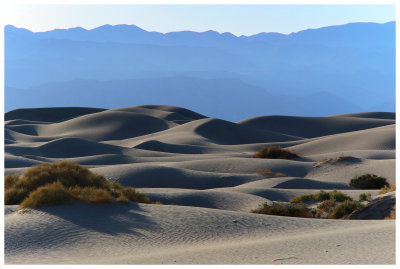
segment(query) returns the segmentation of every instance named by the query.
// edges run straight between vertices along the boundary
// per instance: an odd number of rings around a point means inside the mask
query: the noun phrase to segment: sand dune
[[[93,108],[50,108],[14,110],[5,114],[5,173],[21,174],[31,166],[43,162],[70,160],[86,166],[94,172],[104,174],[108,180],[135,187],[155,201],[161,201],[165,205],[147,204],[99,204],[95,205],[78,203],[18,211],[18,206],[5,206],[5,262],[9,264],[62,264],[87,264],[281,264],[393,264],[395,260],[395,222],[391,220],[339,220],[295,218],[254,214],[249,212],[265,202],[288,201],[295,196],[314,193],[320,190],[340,190],[355,199],[366,190],[352,188],[348,184],[352,177],[367,173],[383,176],[391,183],[395,183],[395,114],[374,112],[315,117],[265,116],[245,119],[237,123],[207,117],[184,108],[159,105],[146,105],[105,110]],[[301,157],[294,159],[258,159],[251,156],[264,145],[279,145],[298,152]],[[378,190],[370,190],[378,205],[371,204],[371,209],[379,205]],[[352,156],[346,161],[332,161],[339,156]],[[365,218],[369,211],[352,218]],[[396,198],[392,193],[389,203]]]

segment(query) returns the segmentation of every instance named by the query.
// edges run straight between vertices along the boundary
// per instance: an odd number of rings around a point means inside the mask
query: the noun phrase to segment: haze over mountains
[[[253,116],[272,114],[312,116],[318,116],[365,111],[395,111],[395,22],[381,23],[357,23],[306,30],[287,35],[275,33],[262,33],[251,36],[235,36],[229,33],[210,31],[200,33],[188,31],[167,33],[149,32],[132,25],[106,25],[90,30],[81,28],[61,29],[37,33],[9,25],[5,27],[5,111],[23,107],[88,106],[109,108],[149,104],[164,104],[187,107],[205,115],[234,121]]]

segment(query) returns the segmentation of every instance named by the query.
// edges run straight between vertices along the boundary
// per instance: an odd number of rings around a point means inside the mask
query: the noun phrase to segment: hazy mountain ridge
[[[47,83],[62,83],[77,79],[103,81],[109,86],[110,81],[171,78],[184,77],[181,83],[186,83],[188,88],[197,83],[196,78],[207,79],[237,79],[248,85],[253,85],[268,93],[295,98],[299,96],[307,97],[324,91],[336,99],[346,100],[350,104],[354,104],[354,111],[344,110],[333,113],[365,111],[372,107],[383,108],[394,112],[395,86],[395,21],[382,24],[374,23],[356,23],[305,30],[287,35],[276,33],[262,33],[255,35],[238,37],[229,33],[183,31],[167,33],[149,32],[133,25],[105,25],[88,31],[82,28],[60,29],[36,33],[9,25],[5,27],[5,81],[8,89],[37,87],[50,90]],[[227,91],[225,96],[217,96],[227,102],[235,103],[240,89],[234,87],[235,95]],[[123,97],[114,96],[117,108],[125,102]],[[39,103],[32,94],[32,100],[24,105],[32,107]],[[332,114],[323,108],[330,105],[325,103],[320,115]],[[9,100],[6,106],[10,109],[18,107]],[[165,87],[158,92],[177,91]],[[326,102],[323,97],[315,102]],[[168,103],[165,98],[158,103]],[[135,91],[141,90],[131,85]],[[94,106],[104,106],[101,102]],[[208,90],[197,88],[201,92]],[[204,109],[195,107],[200,111]]]

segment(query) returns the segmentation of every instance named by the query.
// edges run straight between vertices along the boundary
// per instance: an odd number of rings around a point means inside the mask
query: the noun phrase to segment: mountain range
[[[211,117],[220,117],[229,121],[257,115],[274,114],[321,116],[333,114],[375,110],[393,112],[395,108],[395,22],[381,23],[353,23],[306,30],[286,35],[277,33],[261,33],[250,36],[236,36],[230,33],[219,33],[214,31],[198,32],[187,31],[166,33],[150,32],[133,25],[106,25],[90,30],[81,28],[61,29],[37,33],[9,25],[5,27],[5,111],[22,107],[82,105],[108,108],[146,104],[165,104],[189,107]],[[245,105],[247,111],[236,111],[239,105]]]

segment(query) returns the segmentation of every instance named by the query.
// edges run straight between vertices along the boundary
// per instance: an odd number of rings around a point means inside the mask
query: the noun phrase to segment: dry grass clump
[[[273,172],[272,170],[266,169],[264,170],[260,169],[256,171],[256,174],[264,175],[268,175],[278,177],[284,177],[287,176],[283,173],[279,172]]]
[[[298,158],[299,156],[298,154],[287,149],[277,146],[264,146],[258,151],[253,155],[253,158],[262,158],[281,159],[287,159]]]
[[[125,187],[116,182],[112,183],[106,180],[104,176],[93,173],[87,168],[75,163],[67,161],[63,161],[52,164],[46,163],[33,166],[24,173],[21,178],[17,175],[5,175],[5,205],[16,204],[21,204],[21,207],[38,207],[44,205],[56,205],[66,203],[72,199],[90,203],[109,203],[115,200],[119,202],[128,202],[132,201],[142,203],[150,203],[149,198],[145,195],[138,192],[132,187]]]
[[[376,175],[372,174],[365,174],[363,175],[354,177],[350,182],[349,184],[350,186],[362,189],[380,189],[384,187],[389,185],[386,180],[386,178],[380,177]]]
[[[257,209],[250,212],[254,213],[285,216],[313,218],[341,218],[357,209],[361,207],[360,203],[355,201],[349,196],[341,192],[336,190],[329,192],[321,190],[320,192],[313,194],[307,194],[298,196],[293,198],[287,203],[276,203],[272,205],[264,204]],[[317,204],[310,208],[304,202],[317,202]]]
[[[390,215],[386,217],[385,216],[385,220],[395,220],[396,218],[396,206],[395,204],[392,208],[391,212],[390,210]]]
[[[377,193],[379,194],[383,194],[397,190],[396,189],[396,184],[391,184],[387,185],[381,188],[379,192]]]
[[[106,189],[104,189],[93,187],[82,187],[76,186],[68,189],[68,191],[71,197],[75,199],[83,202],[92,203],[111,203],[113,199],[111,198],[113,198],[110,191]]]
[[[313,217],[313,215],[312,210],[306,207],[304,203],[275,203],[271,205],[268,205],[268,203],[264,203],[259,209],[253,210],[250,212],[253,213],[272,215],[287,216],[296,217],[300,217],[309,218]]]
[[[32,207],[34,208],[47,205],[59,205],[64,204],[70,201],[71,197],[67,190],[65,186],[58,181],[47,185],[39,187],[35,190],[31,192],[27,198],[23,200],[21,204],[21,208]]]

